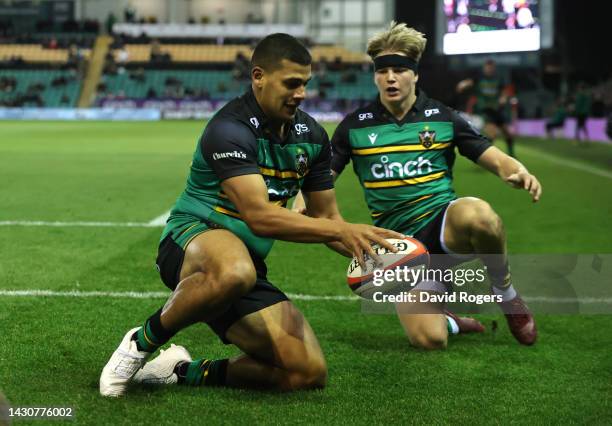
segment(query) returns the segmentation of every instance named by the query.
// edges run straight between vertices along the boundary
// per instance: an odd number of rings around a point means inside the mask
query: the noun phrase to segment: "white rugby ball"
[[[407,237],[403,239],[386,239],[399,250],[395,253],[387,249],[376,244],[372,246],[379,257],[379,262],[367,255],[365,259],[366,268],[362,268],[357,258],[354,257],[349,265],[347,273],[347,282],[350,289],[357,295],[366,299],[371,299],[375,292],[390,293],[403,283],[388,278],[391,275],[387,275],[387,279],[383,279],[384,271],[401,269],[406,268],[420,268],[427,267],[429,263],[429,254],[425,246],[417,239],[411,237]]]

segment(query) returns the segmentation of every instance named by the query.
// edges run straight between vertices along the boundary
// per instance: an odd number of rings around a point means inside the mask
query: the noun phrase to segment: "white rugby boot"
[[[151,353],[138,350],[136,343],[132,338],[133,334],[142,327],[137,327],[127,332],[117,349],[115,350],[110,359],[103,369],[100,379],[99,387],[101,396],[114,397],[119,397],[125,394],[130,381],[136,373],[145,363]]]
[[[181,362],[191,362],[192,359],[187,349],[182,346],[171,344],[170,348],[160,351],[160,355],[146,364],[143,368],[137,371],[132,380],[135,383],[139,383],[153,385],[170,385],[178,383],[178,377],[174,370],[177,364]]]

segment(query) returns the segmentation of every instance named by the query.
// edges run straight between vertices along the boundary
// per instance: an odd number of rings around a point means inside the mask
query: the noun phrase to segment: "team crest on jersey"
[[[422,145],[427,149],[428,149],[435,143],[436,133],[435,131],[431,130],[430,131],[428,127],[425,127],[424,131],[419,132],[419,140]]]
[[[299,150],[295,157],[295,161],[296,171],[300,178],[307,174],[308,168],[308,155],[305,151]]]

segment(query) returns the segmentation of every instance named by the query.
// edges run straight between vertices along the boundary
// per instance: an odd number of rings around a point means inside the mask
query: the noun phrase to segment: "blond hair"
[[[406,23],[398,23],[392,20],[388,28],[384,31],[380,32],[376,34],[368,40],[367,49],[367,54],[373,59],[384,51],[389,51],[402,52],[408,57],[416,61],[419,61],[427,43],[427,40],[424,35],[413,28],[407,27]]]

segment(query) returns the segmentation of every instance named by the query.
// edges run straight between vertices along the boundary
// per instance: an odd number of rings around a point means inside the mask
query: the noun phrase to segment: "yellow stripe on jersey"
[[[276,205],[282,207],[286,207],[288,199],[289,198],[283,198],[285,199],[273,200],[275,201],[270,201],[271,204]]]
[[[285,171],[275,169],[260,167],[259,169],[261,174],[267,176],[275,177],[283,179],[284,178],[293,178],[300,179],[301,177],[297,172],[289,170],[283,170]]]
[[[442,178],[445,175],[446,171],[439,172],[423,176],[413,178],[383,181],[364,181],[364,187],[370,189],[390,188],[402,186],[414,185],[422,183],[428,182]]]
[[[179,237],[184,234],[185,234],[193,228],[199,224],[200,223],[195,223],[193,224],[181,232],[177,237]]]
[[[377,154],[393,153],[408,152],[425,151],[434,150],[440,150],[445,149],[451,146],[451,142],[444,142],[442,143],[434,143],[431,147],[427,148],[420,144],[405,145],[393,146],[379,147],[373,148],[364,148],[352,149],[352,155],[363,156]]]
[[[241,219],[241,217],[239,213],[231,210],[226,209],[220,206],[217,206],[213,209],[216,211],[223,214],[231,216],[236,218]]]
[[[430,215],[434,210],[431,210],[417,217],[411,221],[410,220],[409,224],[413,224]]]
[[[400,208],[404,206],[410,206],[430,198],[434,195],[433,194],[430,194],[423,196],[416,199],[408,202],[402,203],[398,206]],[[380,216],[384,214],[386,212],[373,212],[372,214],[371,212],[371,217],[375,218]]]

